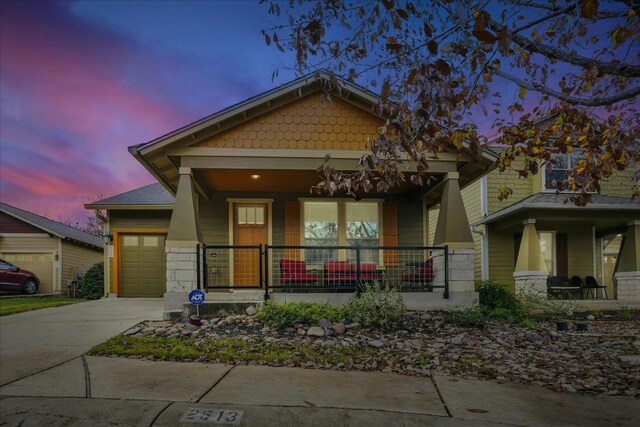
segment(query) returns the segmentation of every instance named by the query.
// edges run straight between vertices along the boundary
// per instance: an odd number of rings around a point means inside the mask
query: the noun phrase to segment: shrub
[[[479,305],[462,311],[450,312],[445,315],[445,320],[451,323],[466,327],[484,327],[487,322],[491,319],[495,319],[527,327],[531,325],[525,308],[515,295],[510,285],[498,282],[488,281],[484,281],[476,284],[476,290],[479,294]]]
[[[487,311],[483,306],[476,306],[459,311],[450,311],[446,313],[444,317],[445,321],[464,327],[476,327],[483,328],[489,319]]]
[[[267,301],[262,309],[258,311],[256,318],[270,327],[277,330],[282,330],[287,327],[291,327],[298,323],[315,324],[322,319],[327,319],[333,322],[341,321],[345,316],[345,309],[342,307],[335,307],[328,304],[323,304],[302,302],[279,304],[271,301]]]
[[[85,275],[79,291],[80,297],[92,300],[99,299],[104,295],[104,266],[103,262],[94,264]]]
[[[360,297],[355,297],[347,304],[346,309],[347,317],[356,320],[366,327],[378,327],[385,328],[398,321],[401,317],[405,307],[404,303],[400,294],[397,290],[389,287],[382,288],[378,283],[366,288]]]
[[[479,294],[479,304],[486,310],[489,317],[506,321],[510,323],[520,323],[527,319],[527,313],[523,305],[515,295],[509,284],[491,281],[484,281],[476,284],[476,290]]]

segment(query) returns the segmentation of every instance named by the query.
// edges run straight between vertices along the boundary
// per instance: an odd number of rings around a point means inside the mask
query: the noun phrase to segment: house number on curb
[[[194,408],[189,408],[183,415],[180,421],[183,422],[208,423],[215,424],[222,424],[239,425],[244,411],[216,409]]]

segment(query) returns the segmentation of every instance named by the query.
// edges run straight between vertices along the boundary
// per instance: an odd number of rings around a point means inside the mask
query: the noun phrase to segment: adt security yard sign
[[[189,300],[192,304],[196,306],[197,317],[198,315],[199,317],[199,305],[203,304],[205,300],[205,293],[202,291],[197,289],[192,291],[189,294]]]
[[[202,291],[197,289],[192,291],[189,294],[189,301],[194,305],[201,305],[205,300],[205,293]]]

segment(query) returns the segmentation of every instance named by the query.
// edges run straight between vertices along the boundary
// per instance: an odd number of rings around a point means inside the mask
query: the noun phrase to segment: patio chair
[[[308,274],[305,261],[281,259],[280,264],[281,281],[282,285],[311,284],[317,283],[318,279],[318,274]]]
[[[354,265],[348,261],[328,261],[324,263],[324,280],[325,286],[330,287],[352,286],[356,284],[356,271]]]
[[[381,272],[376,264],[370,263],[360,263],[360,281],[364,283],[373,284],[371,283],[382,281],[382,276]],[[356,267],[354,264],[353,268],[355,272]]]
[[[573,292],[578,291],[580,295],[580,299],[583,299],[583,290],[585,286],[583,280],[578,276],[572,276],[571,278],[570,285],[572,289],[569,289]]]
[[[601,286],[593,276],[586,276],[585,280],[585,284],[586,294],[585,299],[589,297],[590,294],[592,294],[592,298],[597,299],[598,297],[598,289],[604,289],[605,298],[608,299],[607,286]]]
[[[413,263],[406,264],[409,268],[406,273],[402,274],[402,281],[401,290],[419,290],[426,289],[427,293],[433,291],[432,283],[434,275],[433,270],[433,259],[429,259],[423,262]]]

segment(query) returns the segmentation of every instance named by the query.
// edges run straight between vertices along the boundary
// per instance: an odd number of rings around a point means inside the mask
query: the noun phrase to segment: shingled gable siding
[[[364,150],[366,139],[375,137],[379,128],[383,123],[381,119],[338,98],[333,98],[331,103],[320,93],[315,93],[242,124],[213,137],[198,143],[193,147],[265,149]]]

